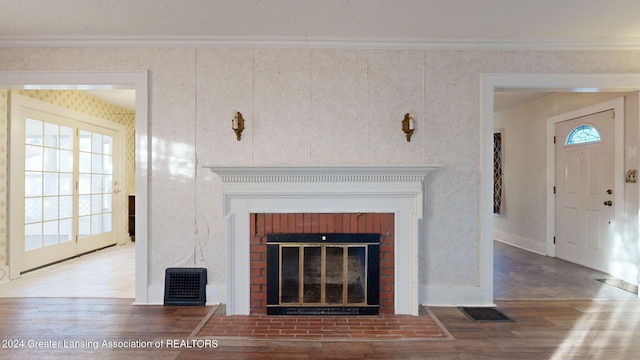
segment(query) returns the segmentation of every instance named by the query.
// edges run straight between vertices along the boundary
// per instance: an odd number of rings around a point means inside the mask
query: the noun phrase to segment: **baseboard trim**
[[[493,239],[501,242],[507,244],[529,251],[543,255],[546,255],[546,244],[543,240],[542,242],[529,238],[514,234],[509,233],[494,229],[493,232]]]
[[[495,306],[492,301],[488,301],[485,299],[483,289],[479,287],[447,286],[420,286],[419,291],[420,295],[419,300],[420,304],[431,306]]]

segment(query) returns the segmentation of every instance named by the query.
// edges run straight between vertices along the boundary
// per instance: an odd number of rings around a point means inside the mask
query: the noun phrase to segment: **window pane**
[[[90,152],[92,147],[91,144],[91,132],[80,130],[79,133],[79,151]]]
[[[59,147],[62,149],[72,150],[73,148],[73,129],[69,127],[61,126],[60,129],[60,134]]]
[[[59,125],[45,122],[44,125],[44,146],[56,148],[60,147],[58,142],[59,136]]]
[[[59,176],[59,194],[62,195],[72,195],[73,193],[73,174],[67,174],[61,173]]]
[[[502,133],[494,133],[494,144],[493,159],[494,181],[494,193],[493,210],[494,214],[502,214],[502,199],[503,177],[502,165],[503,161],[502,138]]]
[[[73,197],[71,196],[61,196],[59,199],[59,206],[60,208],[59,213],[59,217],[62,218],[71,218],[73,215]]]
[[[25,223],[39,222],[43,220],[42,205],[42,198],[38,197],[33,198],[25,198]]]
[[[79,154],[79,172],[82,173],[90,173],[91,171],[91,153],[82,152],[80,153]]]
[[[91,220],[90,216],[83,216],[79,218],[79,231],[78,236],[81,238],[89,236],[91,233]]]
[[[73,232],[72,227],[72,220],[70,219],[64,219],[59,221],[60,227],[59,236],[61,244],[63,242],[71,241],[73,236],[72,237]]]
[[[91,196],[89,195],[83,195],[79,196],[79,216],[85,216],[90,215],[91,211]]]
[[[106,213],[102,215],[102,227],[103,233],[109,232],[112,231],[112,222],[111,224],[112,217],[110,213]]]
[[[58,160],[58,152],[60,152],[56,149],[48,148],[44,148],[44,170],[47,171],[59,171]]]
[[[91,192],[95,194],[96,193],[102,193],[103,191],[103,176],[101,175],[92,175],[91,177],[92,181],[91,188]]]
[[[25,196],[29,197],[34,196],[42,196],[43,190],[43,173],[39,172],[25,172]]]
[[[94,214],[98,214],[102,213],[102,195],[98,194],[99,195],[92,195],[91,198],[92,207],[91,213]]]
[[[73,172],[73,151],[65,150],[60,150],[59,153],[59,169],[61,172],[65,172],[69,173]]]
[[[25,251],[41,248],[42,246],[42,223],[38,223],[25,226]]]
[[[43,145],[43,124],[41,121],[32,119],[26,119],[25,128],[25,144],[34,145]]]
[[[93,235],[97,235],[102,233],[102,215],[92,215],[91,218],[91,228],[92,226],[91,233]]]
[[[103,181],[103,185],[102,192],[105,193],[111,193],[112,191],[112,177],[109,175],[105,175],[102,177]]]
[[[102,140],[102,136],[101,134],[93,133],[92,136],[92,148],[91,152],[99,154],[102,154],[102,147],[103,145]]]
[[[111,213],[112,211],[112,197],[110,193],[107,193],[102,195],[103,197],[103,212],[107,213]]]
[[[58,195],[59,191],[58,177],[58,173],[44,173],[44,195],[47,196],[51,196]]]
[[[59,240],[59,234],[58,221],[48,221],[50,222],[45,222],[43,227],[44,229],[44,247],[58,244]]]
[[[104,155],[103,158],[103,173],[108,174],[112,174],[113,169],[112,160],[112,156],[108,155]]]
[[[102,165],[103,155],[97,154],[92,154],[92,172],[97,174],[101,174],[103,169],[102,170]]]
[[[43,167],[42,162],[43,164],[43,147],[27,145],[25,148],[25,170],[27,171],[31,170],[32,171],[42,171]]]
[[[596,128],[592,126],[588,125],[580,125],[573,130],[567,137],[565,144],[566,145],[594,142],[600,141],[601,139],[600,135]]]
[[[113,139],[112,137],[105,135],[103,137],[103,149],[102,153],[106,155],[112,155]]]
[[[47,197],[45,198],[44,199],[44,221],[58,219],[59,204],[58,203],[58,197]]]
[[[79,179],[78,188],[79,194],[90,194],[91,192],[91,175],[85,174],[81,174],[79,175]]]

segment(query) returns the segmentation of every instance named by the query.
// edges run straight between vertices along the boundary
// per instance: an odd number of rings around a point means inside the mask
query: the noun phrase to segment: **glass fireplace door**
[[[367,249],[367,245],[339,245],[306,244],[302,245],[281,245],[279,270],[280,304],[311,305],[357,305],[366,304]]]

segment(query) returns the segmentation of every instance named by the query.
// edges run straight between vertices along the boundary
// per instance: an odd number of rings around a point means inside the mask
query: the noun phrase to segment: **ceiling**
[[[100,36],[123,37],[133,36],[232,37],[284,37],[440,40],[444,41],[478,39],[483,40],[548,40],[640,38],[640,2],[636,0],[573,0],[569,1],[547,0],[393,0],[119,0],[0,0],[0,36],[7,38],[26,36]]]
[[[115,90],[81,90],[84,92],[101,99],[112,104],[118,105],[135,112],[135,90],[121,89]]]
[[[454,49],[575,49],[640,48],[640,0],[573,0],[569,1],[547,0],[329,0],[46,0],[0,0],[0,46],[154,46],[190,46],[206,44],[212,46],[264,45],[287,46],[342,46]],[[496,93],[495,111],[545,95],[538,93],[506,93]],[[93,93],[130,109],[134,108],[132,91]]]

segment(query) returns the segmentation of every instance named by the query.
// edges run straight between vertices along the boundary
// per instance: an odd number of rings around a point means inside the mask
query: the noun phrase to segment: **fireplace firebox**
[[[379,311],[380,234],[267,234],[267,314],[279,315],[377,315]]]

